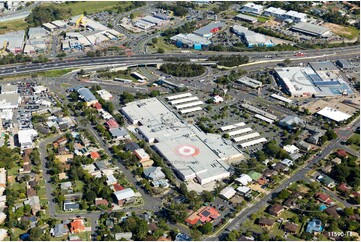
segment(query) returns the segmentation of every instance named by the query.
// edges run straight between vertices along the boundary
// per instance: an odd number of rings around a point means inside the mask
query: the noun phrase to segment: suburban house
[[[160,167],[149,167],[151,168],[144,169],[143,173],[146,178],[152,180],[156,180],[163,179],[165,178],[165,174],[162,172],[162,168]]]
[[[245,186],[249,184],[248,183],[252,182],[252,178],[248,175],[246,174],[242,174],[239,178],[235,179],[235,181]]]
[[[219,195],[225,199],[227,199],[227,200],[231,198],[236,194],[236,190],[233,187],[229,186],[225,188],[220,192],[220,194]]]
[[[274,225],[275,221],[272,219],[264,218],[260,218],[258,221],[258,223],[261,227],[269,229]]]
[[[327,204],[331,204],[332,202],[332,201],[329,196],[323,193],[319,193],[321,192],[315,194],[315,198],[321,202]]]
[[[81,219],[74,219],[76,220],[72,220],[74,221],[70,223],[70,232],[73,233],[77,233],[85,231],[84,221]]]
[[[283,227],[283,229],[286,233],[287,232],[291,234],[293,234],[297,233],[298,229],[298,225],[294,223],[290,222],[286,222]]]
[[[126,188],[126,189],[119,191],[117,191],[113,193],[116,199],[118,205],[121,206],[122,206],[126,203],[132,202],[134,199],[135,195],[134,191],[130,188]]]
[[[279,204],[275,204],[271,206],[268,209],[268,213],[270,213],[270,214],[275,216],[279,216],[284,210],[283,206],[282,206]]]
[[[313,219],[307,224],[306,231],[306,232],[314,234],[322,232],[323,230],[322,224],[320,220],[318,219]]]
[[[186,220],[187,223],[193,225],[198,223],[199,222],[203,224],[203,223],[210,222],[216,219],[220,216],[220,213],[214,208],[210,206],[203,206],[195,212],[191,213]]]

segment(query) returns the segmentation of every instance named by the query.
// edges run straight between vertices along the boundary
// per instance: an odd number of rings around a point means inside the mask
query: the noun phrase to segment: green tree
[[[165,50],[162,48],[158,48],[157,52],[160,53],[165,53]]]
[[[200,225],[200,230],[202,233],[203,234],[210,234],[213,230],[213,224],[209,222],[206,222],[206,223],[201,226]]]
[[[29,232],[31,242],[32,241],[37,241],[41,240],[42,232],[42,230],[38,227],[33,227],[35,228],[31,228]]]

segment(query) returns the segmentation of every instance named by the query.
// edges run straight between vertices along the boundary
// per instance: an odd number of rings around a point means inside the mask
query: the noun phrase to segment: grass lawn
[[[17,240],[19,240],[19,236],[22,234],[28,232],[26,230],[22,230],[18,228],[15,228],[13,231],[14,238]],[[11,237],[6,237],[9,238]]]
[[[264,23],[268,21],[270,19],[267,17],[261,16],[257,16],[258,23],[259,22]]]
[[[82,181],[78,180],[76,182],[75,180],[74,192],[78,191],[82,191],[83,187],[84,187],[84,183]]]
[[[82,239],[84,241],[89,241],[90,239],[91,232],[84,232],[80,233],[74,234],[80,237],[80,239]]]
[[[176,46],[166,43],[163,38],[158,38],[158,41],[155,45],[154,43],[154,47],[150,46],[151,49],[155,51],[159,50],[157,49],[159,48],[164,49],[166,51],[170,51],[179,49]]]
[[[60,77],[74,70],[75,69],[62,69],[58,70],[52,70],[41,72],[34,73],[39,76],[50,77],[57,78],[55,77]]]
[[[288,219],[293,217],[298,215],[296,215],[296,214],[288,210],[284,210],[280,215],[279,217],[284,219]]]
[[[122,5],[124,7],[129,5],[129,3],[127,2],[123,2],[119,3],[118,1],[88,1],[84,2],[71,2],[59,4],[58,6],[65,9],[70,8],[72,9],[72,16],[81,14],[85,11],[89,14],[106,10],[109,10],[114,8],[118,5]]]
[[[359,151],[360,149],[360,147],[359,146],[355,144],[351,144],[351,145],[348,146],[356,151]],[[355,134],[357,133],[353,134],[350,138],[351,139],[360,140],[360,134]]]
[[[16,164],[15,163],[15,167],[14,165],[9,171],[8,169],[8,176],[13,176],[19,174],[19,170],[21,167]]]
[[[24,30],[28,27],[28,23],[23,20],[19,19],[21,20],[13,20],[4,22],[0,22],[0,34],[3,34],[7,32],[20,30]],[[1,48],[3,47],[3,43],[1,43]]]

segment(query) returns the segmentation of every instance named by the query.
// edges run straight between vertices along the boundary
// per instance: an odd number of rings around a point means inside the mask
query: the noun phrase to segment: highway
[[[300,170],[287,179],[282,182],[277,188],[273,189],[270,193],[265,196],[261,198],[261,200],[257,202],[250,207],[246,209],[238,216],[223,229],[230,231],[241,228],[241,224],[245,222],[248,217],[252,214],[257,212],[261,207],[265,206],[272,197],[287,187],[291,184],[300,180],[304,180],[307,173],[311,170],[314,165],[327,156],[342,142],[346,140],[346,138],[340,138],[340,137],[330,142],[321,152],[320,155],[316,156],[310,160],[311,161],[307,164]],[[359,118],[353,122],[350,129],[347,128],[343,129],[344,133],[344,137],[350,137],[355,130],[360,126],[360,120]],[[207,240],[224,240],[226,235],[225,232],[218,237],[214,236],[208,238]]]
[[[11,75],[26,74],[42,71],[71,68],[78,68],[101,65],[131,64],[134,63],[140,64],[157,63],[163,63],[162,58],[169,57],[177,57],[187,59],[206,59],[213,55],[232,55],[236,54],[241,55],[246,55],[250,57],[250,59],[256,62],[262,61],[267,67],[271,62],[276,63],[284,59],[271,60],[263,57],[271,54],[267,52],[249,52],[237,53],[231,52],[227,53],[221,52],[215,52],[215,53],[204,55],[189,53],[159,54],[149,54],[129,56],[112,56],[93,58],[85,57],[74,59],[70,59],[62,61],[56,61],[45,63],[36,63],[18,64],[7,66],[3,66],[0,70],[0,77]],[[318,52],[314,51],[304,57],[294,57],[294,52],[279,52],[279,55],[281,55],[285,58],[293,59],[297,62],[308,60],[313,57],[317,59],[330,56],[337,58],[341,56],[354,57],[358,57],[360,50],[358,46],[330,49],[323,49]]]

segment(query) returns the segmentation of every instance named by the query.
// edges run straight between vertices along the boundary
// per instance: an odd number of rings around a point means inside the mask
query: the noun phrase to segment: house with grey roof
[[[111,135],[114,140],[118,140],[129,139],[130,137],[129,133],[128,132],[125,128],[111,128],[113,129],[109,129],[109,131]]]
[[[165,178],[165,174],[162,171],[161,167],[149,167],[151,168],[144,169],[143,173],[146,178],[152,180],[156,180],[163,179]]]
[[[293,129],[297,127],[295,126],[300,126],[302,127],[306,125],[306,121],[303,120],[296,116],[292,116],[291,115],[287,116],[283,119],[279,121],[279,125],[288,129]]]
[[[51,231],[52,236],[57,237],[62,237],[67,235],[69,231],[69,230],[66,224],[56,224],[54,228]]]

